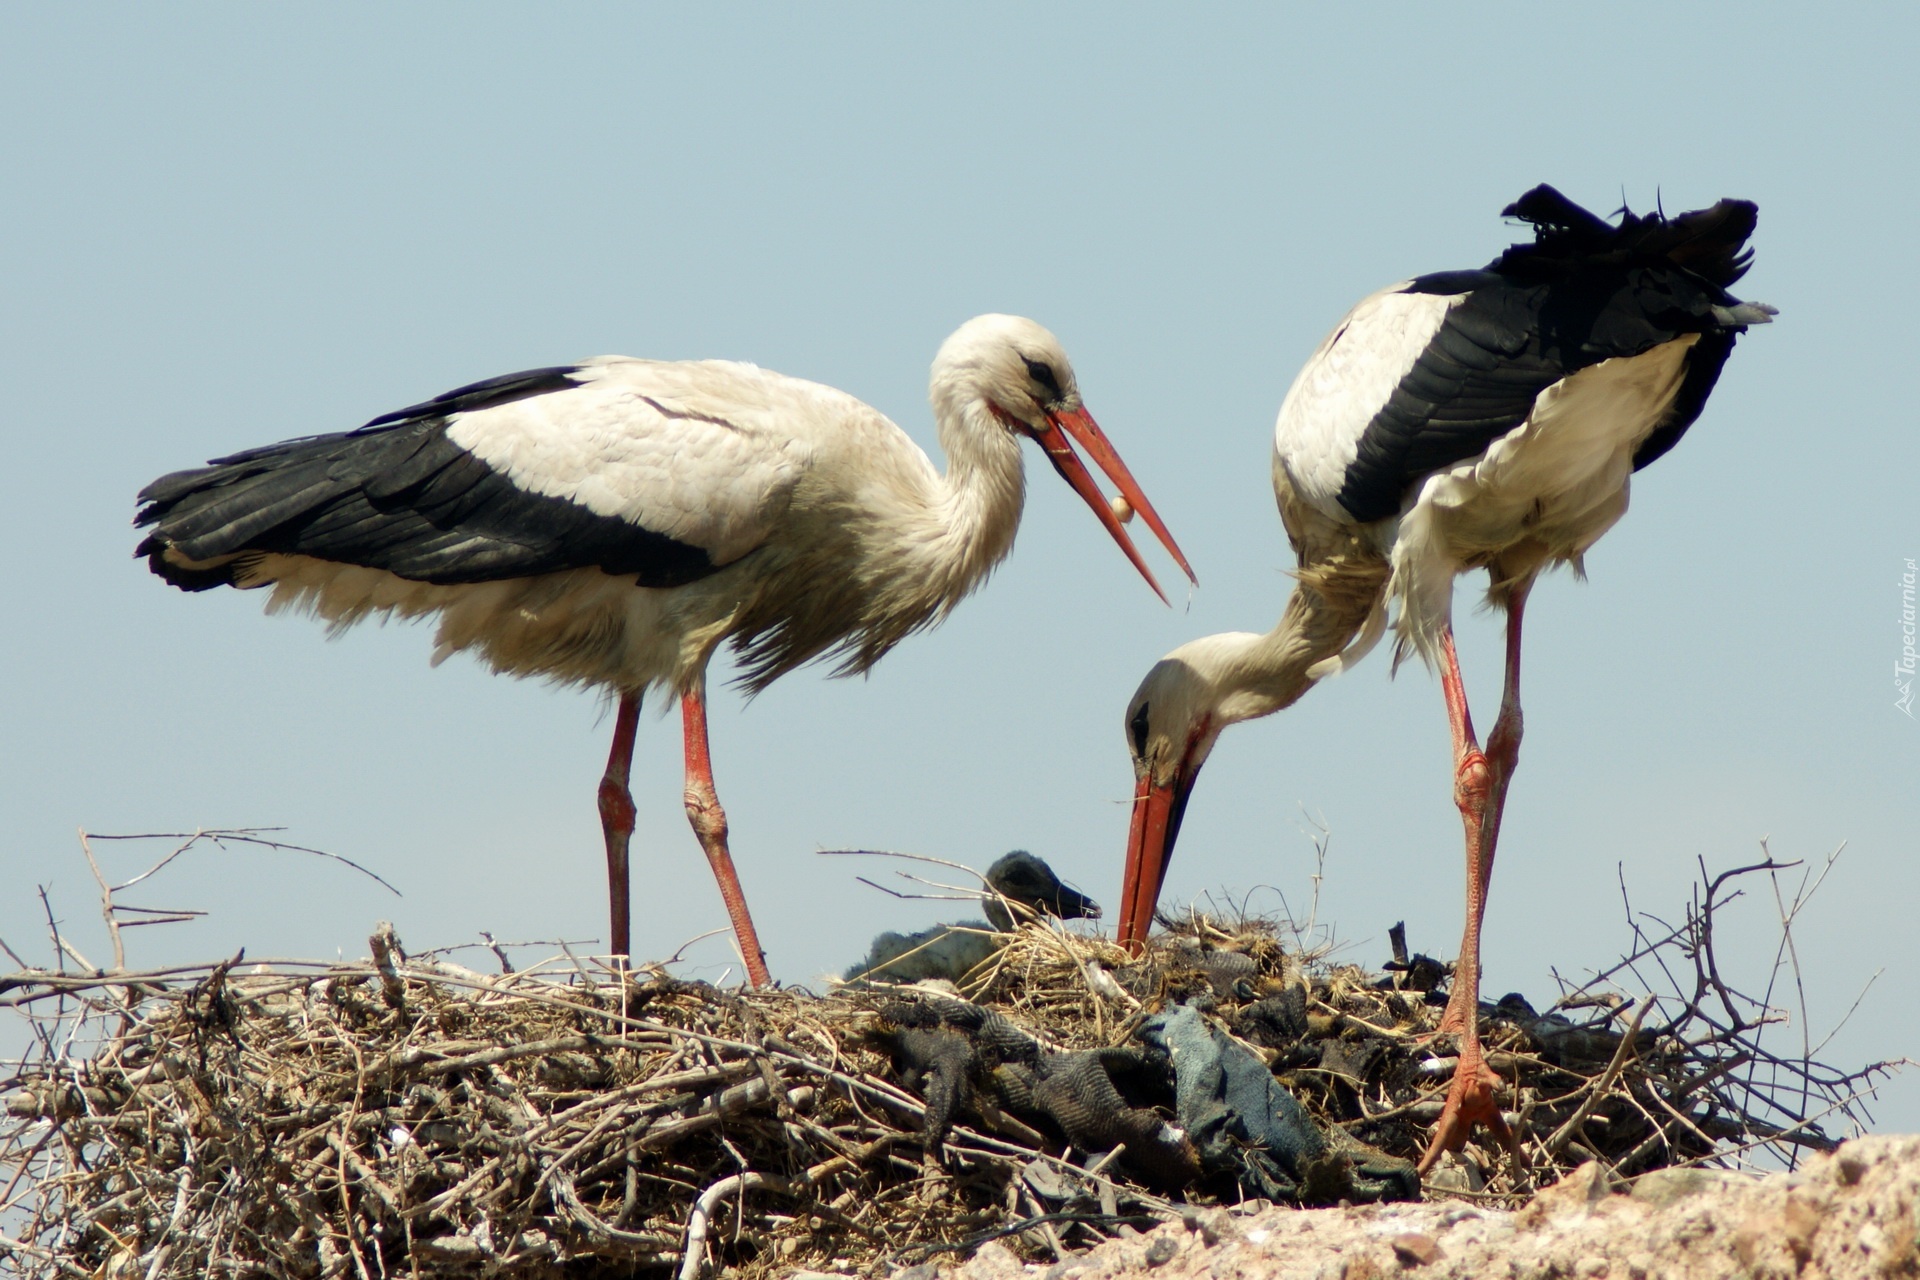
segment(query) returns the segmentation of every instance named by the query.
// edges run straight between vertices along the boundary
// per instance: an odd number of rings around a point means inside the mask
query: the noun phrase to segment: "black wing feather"
[[[447,418],[457,413],[478,411],[538,395],[570,388],[578,384],[573,377],[579,365],[545,367],[491,378],[468,384],[409,407],[378,416],[366,423],[362,430],[416,419]]]
[[[153,527],[138,548],[156,574],[187,590],[230,584],[249,560],[264,554],[288,554],[380,569],[411,580],[440,584],[476,583],[581,568],[597,568],[648,587],[673,587],[697,580],[718,570],[704,549],[563,499],[529,493],[447,438],[447,416],[573,387],[571,367],[542,369],[471,384],[407,409],[382,416],[356,431],[289,441],[218,458],[209,467],[164,476],[142,490],[136,524]],[[223,561],[209,568],[189,569],[170,560],[169,551],[194,562]]]
[[[1758,216],[1751,202],[1731,200],[1672,218],[1623,212],[1617,225],[1599,218],[1543,184],[1505,210],[1535,225],[1535,241],[1513,246],[1482,271],[1450,271],[1415,279],[1404,290],[1458,298],[1428,346],[1363,431],[1338,499],[1355,520],[1373,521],[1396,515],[1419,482],[1433,472],[1476,455],[1526,420],[1540,394],[1567,376],[1610,358],[1638,355],[1686,334],[1703,335],[1690,352],[1684,382],[1669,415],[1635,454],[1635,467],[1644,466],[1671,448],[1701,411],[1742,325],[1725,321],[1725,309],[1740,304],[1725,290],[1745,273],[1753,255],[1743,248]]]

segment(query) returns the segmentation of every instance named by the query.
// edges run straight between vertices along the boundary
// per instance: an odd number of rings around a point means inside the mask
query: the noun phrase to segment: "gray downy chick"
[[[910,934],[886,932],[876,937],[866,958],[847,969],[845,979],[907,983],[940,979],[956,983],[1005,944],[1017,921],[1046,915],[1064,919],[1100,917],[1099,904],[1062,882],[1044,860],[1024,850],[1014,850],[995,861],[984,876],[993,896],[985,896],[983,910],[988,919],[939,925]]]

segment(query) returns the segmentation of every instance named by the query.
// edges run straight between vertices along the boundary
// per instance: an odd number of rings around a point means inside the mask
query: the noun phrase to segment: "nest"
[[[1044,1116],[996,1104],[983,1085],[938,1089],[901,1054],[911,1009],[996,1015],[1051,1055],[1134,1046],[1147,1014],[1184,1003],[1264,1061],[1349,1165],[1417,1158],[1445,1095],[1452,1059],[1429,1038],[1439,1019],[1444,967],[1403,949],[1383,975],[1301,950],[1272,922],[1195,915],[1172,923],[1144,958],[1053,924],[1028,924],[967,978],[959,999],[885,988],[738,991],[678,980],[659,968],[621,975],[562,958],[527,971],[484,974],[440,960],[405,958],[389,931],[375,934],[372,959],[352,964],[216,964],[162,972],[28,970],[0,979],[0,1002],[30,1015],[38,1046],[11,1069],[0,1139],[0,1253],[22,1276],[534,1277],[665,1272],[690,1280],[712,1267],[765,1275],[805,1267],[882,1276],[1000,1239],[1034,1260],[1063,1256],[1128,1227],[1235,1206],[1247,1184],[1219,1166],[1178,1186],[1143,1172],[1122,1150],[1084,1150]],[[1772,1013],[1723,984],[1713,957],[1714,916],[1740,875],[1768,873],[1771,863],[1711,880],[1677,927],[1644,932],[1614,977],[1665,973],[1664,995],[1633,1001],[1582,986],[1541,1014],[1516,996],[1482,1008],[1485,1041],[1521,1146],[1519,1156],[1471,1145],[1427,1180],[1426,1192],[1512,1205],[1578,1164],[1597,1159],[1615,1176],[1836,1145],[1821,1122],[1852,1119],[1880,1066],[1850,1073],[1775,1054],[1761,1042]],[[1130,1097],[1140,1114],[1169,1115],[1171,1098]]]

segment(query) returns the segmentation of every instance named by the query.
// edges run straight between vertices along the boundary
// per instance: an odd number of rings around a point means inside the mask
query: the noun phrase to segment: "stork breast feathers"
[[[447,437],[528,492],[575,502],[598,515],[614,517],[702,549],[719,566],[737,559],[764,543],[778,525],[813,457],[810,442],[794,429],[794,381],[734,362],[663,363],[614,357],[587,362],[575,375],[578,386],[455,416],[448,424]]]

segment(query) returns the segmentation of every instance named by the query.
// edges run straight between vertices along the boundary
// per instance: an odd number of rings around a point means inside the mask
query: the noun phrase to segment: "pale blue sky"
[[[604,934],[604,870],[593,798],[609,728],[593,696],[489,677],[465,659],[430,670],[424,628],[366,628],[332,644],[307,620],[262,617],[259,596],[168,590],[131,558],[133,493],[152,477],[240,447],[342,428],[474,378],[596,354],[743,358],[857,393],[932,448],[925,371],[942,337],[978,311],[1025,312],[1061,335],[1092,407],[1182,541],[1203,582],[1189,603],[1162,608],[1034,452],[1027,523],[1012,561],[939,631],[909,641],[863,682],[792,675],[750,706],[715,696],[713,747],[740,868],[777,976],[801,982],[856,959],[873,931],[935,920],[939,907],[885,899],[816,848],[894,847],[976,863],[1026,846],[1113,907],[1131,787],[1120,714],[1145,668],[1186,638],[1271,624],[1288,585],[1266,468],[1272,419],[1296,368],[1352,300],[1410,273],[1481,264],[1516,236],[1498,210],[1540,180],[1598,209],[1756,199],[1758,265],[1739,292],[1782,308],[1779,323],[1744,338],[1707,412],[1680,447],[1635,481],[1633,512],[1590,558],[1591,582],[1546,581],[1529,612],[1528,730],[1488,916],[1487,991],[1551,995],[1549,975],[1606,964],[1625,943],[1616,876],[1648,910],[1677,912],[1701,856],[1712,866],[1849,848],[1798,934],[1820,1033],[1876,969],[1892,970],[1829,1053],[1842,1061],[1920,1052],[1912,964],[1919,725],[1893,708],[1900,570],[1919,553],[1911,382],[1920,168],[1911,68],[1920,16],[1910,5],[1822,13],[1753,7],[1179,8],[967,5],[847,7],[8,7],[0,15],[0,353],[10,478],[0,513],[14,591],[1,640],[0,938],[41,956],[36,882],[98,950],[92,891],[72,833],[266,824],[379,869],[402,899],[330,864],[271,854],[206,855],[136,901],[209,909],[203,924],[134,935],[135,958],[359,954],[374,919],[392,918],[409,945]],[[1227,733],[1195,795],[1167,898],[1268,884],[1302,900],[1313,865],[1302,806],[1333,831],[1320,914],[1370,963],[1401,917],[1418,948],[1453,954],[1463,877],[1438,687],[1378,655],[1281,716]],[[663,955],[725,917],[681,810],[677,723],[646,720],[636,763],[636,951]],[[1771,903],[1750,899],[1724,923],[1727,955],[1756,987],[1771,955]],[[1462,657],[1485,717],[1497,692],[1497,632],[1466,621]],[[1920,1086],[1901,1081],[1881,1108],[1888,1127],[1920,1129]],[[729,953],[718,939],[696,946],[690,972],[718,977]]]

